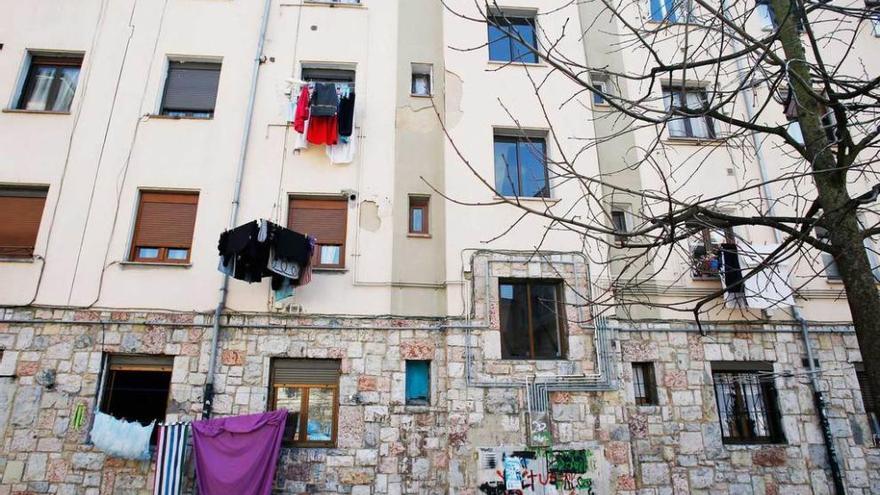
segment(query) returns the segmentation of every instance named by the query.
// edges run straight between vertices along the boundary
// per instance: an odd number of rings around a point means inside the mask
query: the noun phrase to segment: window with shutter
[[[299,446],[313,446],[332,447],[336,444],[338,416],[340,361],[327,359],[274,359],[271,364],[270,383],[270,404],[272,409],[285,408],[289,413],[284,438],[287,443]]]
[[[317,268],[343,268],[345,264],[345,253],[347,218],[347,199],[339,199],[290,198],[288,225],[290,229],[303,234],[313,236],[318,240],[312,265]]]
[[[161,110],[161,114],[177,117],[213,118],[221,68],[221,63],[171,61],[169,64]]]
[[[34,248],[40,225],[47,193],[47,188],[26,188],[0,187],[0,257],[26,258],[33,256]]]
[[[198,193],[158,192],[141,191],[130,260],[141,262],[189,263],[198,201]]]
[[[863,363],[853,363],[861,392],[863,404],[872,430],[875,445],[880,446],[880,396],[871,389]]]

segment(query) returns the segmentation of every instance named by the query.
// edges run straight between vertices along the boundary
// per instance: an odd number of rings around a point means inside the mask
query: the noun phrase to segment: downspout
[[[253,117],[259,74],[272,0],[265,0],[257,46],[254,58],[251,79],[251,85],[241,143],[232,206],[229,219],[228,228],[232,229],[237,225],[244,172]],[[214,378],[220,328],[220,321],[227,299],[229,283],[229,275],[224,273],[220,291],[220,298],[214,313],[207,375],[204,393],[202,417],[206,419],[211,416],[214,394]]]
[[[818,381],[818,371],[815,366],[814,357],[809,331],[809,325],[802,315],[799,308],[793,305],[790,310],[793,318],[799,323],[808,360],[808,368],[810,372],[810,381],[816,407],[819,418],[835,490],[838,495],[845,495],[846,491],[837,451],[833,440],[828,419],[826,403]],[[769,175],[761,144],[756,133],[752,132],[751,136],[758,165],[764,198],[767,204],[767,213],[772,216],[775,202],[768,180]],[[741,93],[744,99],[746,116],[750,122],[755,117],[753,108],[754,102],[745,80],[746,71],[741,57],[736,57],[737,72],[740,78]],[[777,244],[781,242],[779,230],[773,229],[774,240]],[[739,51],[742,45],[734,38],[732,45],[734,51]],[[725,4],[725,0],[721,0],[721,7],[722,15],[727,16],[727,8]]]

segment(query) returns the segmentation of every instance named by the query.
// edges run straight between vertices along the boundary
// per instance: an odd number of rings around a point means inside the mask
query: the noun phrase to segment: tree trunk
[[[779,20],[786,19],[781,26],[781,40],[786,60],[789,61],[790,89],[795,95],[799,104],[799,121],[806,149],[806,157],[813,165],[813,176],[819,202],[823,211],[822,225],[827,228],[836,263],[844,286],[865,369],[869,387],[876,393],[880,393],[880,296],[864,243],[855,207],[847,191],[847,170],[837,170],[837,159],[821,123],[822,111],[820,104],[811,95],[813,89],[807,86],[812,79],[806,62],[807,57],[794,17],[798,13],[786,14],[796,3],[792,0],[773,0],[772,5]]]

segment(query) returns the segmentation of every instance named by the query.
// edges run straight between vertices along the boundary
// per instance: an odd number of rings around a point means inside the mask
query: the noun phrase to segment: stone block
[[[695,454],[703,451],[704,447],[702,433],[700,432],[681,432],[679,443],[679,452],[683,454]]]
[[[411,340],[409,341],[402,341],[400,344],[400,353],[401,359],[410,360],[431,360],[434,356],[434,346],[433,342],[425,340]]]
[[[23,461],[8,461],[4,470],[2,478],[2,484],[7,485],[19,482],[22,480],[25,464]]]
[[[646,485],[670,485],[670,473],[669,466],[665,463],[656,463],[650,462],[641,464],[642,483]]]
[[[785,449],[781,447],[769,447],[753,452],[752,459],[753,464],[764,467],[778,467],[785,466],[787,461],[787,457]]]
[[[44,481],[46,478],[46,470],[48,457],[47,454],[39,454],[33,453],[28,456],[28,458],[23,478],[24,481]]]

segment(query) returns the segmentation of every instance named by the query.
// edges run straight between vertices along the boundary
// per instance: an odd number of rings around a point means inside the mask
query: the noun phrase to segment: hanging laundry
[[[294,282],[294,286],[302,286],[306,285],[311,281],[312,275],[312,264],[308,262],[301,271],[300,277]],[[317,239],[313,236],[309,235],[308,239],[310,246],[310,260],[316,248],[317,244]]]
[[[90,434],[91,441],[96,448],[111,456],[127,459],[140,460],[150,460],[150,439],[156,422],[144,426],[137,422],[131,422],[120,420],[101,412],[96,412],[93,425]]]
[[[294,128],[298,133],[303,134],[305,133],[305,123],[310,117],[309,108],[310,98],[308,85],[303,85],[296,103],[296,109],[294,115]]]
[[[338,141],[338,125],[336,116],[326,117],[315,116],[314,113],[308,122],[308,128],[306,136],[309,143],[319,145],[335,145]]]
[[[352,135],[354,127],[353,125],[355,104],[355,94],[352,90],[349,94],[341,98],[339,102],[338,117],[338,135],[344,137],[348,137]]]
[[[233,276],[234,278],[252,283],[260,281],[267,266],[269,254],[268,244],[258,242],[259,226],[258,221],[253,221],[221,234],[218,244],[218,249],[221,255],[222,271]]]
[[[271,495],[279,453],[288,411],[282,410],[252,415],[197,421],[192,424],[193,447],[198,488],[201,495]]]
[[[346,164],[351,163],[354,159],[357,147],[357,141],[356,134],[352,134],[344,143],[340,136],[340,142],[335,145],[326,147],[325,151],[332,164]]]
[[[190,425],[177,424],[158,426],[157,458],[156,458],[153,495],[179,495],[182,489],[183,481],[184,464],[186,457],[186,452]]]
[[[337,115],[339,104],[339,98],[335,83],[329,83],[322,82],[314,84],[314,92],[311,97],[310,102],[310,117],[333,117]]]

